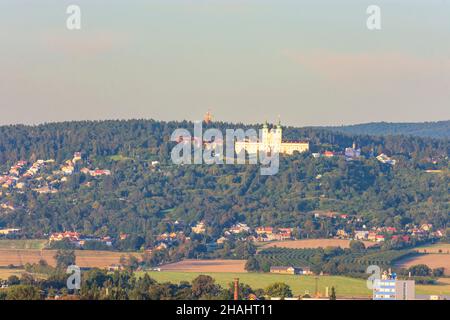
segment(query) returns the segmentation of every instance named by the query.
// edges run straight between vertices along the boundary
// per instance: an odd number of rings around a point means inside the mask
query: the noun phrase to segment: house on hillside
[[[258,235],[267,234],[272,234],[273,232],[273,227],[257,227],[255,230]]]
[[[396,160],[391,158],[384,154],[381,154],[376,157],[378,161],[385,164],[394,165],[396,164]]]
[[[55,241],[61,241],[65,239],[67,239],[72,242],[74,241],[78,241],[80,238],[80,234],[77,232],[71,232],[68,231],[64,232],[54,233],[50,235],[49,240],[50,242]]]
[[[323,154],[324,157],[328,157],[328,158],[336,156],[334,155],[336,154],[332,151],[325,151]]]
[[[9,228],[5,229],[0,229],[0,235],[6,235],[17,234],[19,233],[21,229],[15,228]]]
[[[341,239],[347,239],[349,238],[349,234],[343,229],[339,229],[336,234],[337,237]]]
[[[307,267],[303,267],[283,266],[273,266],[271,267],[270,268],[270,273],[284,274],[297,275],[308,275],[312,274],[311,269]]]
[[[250,227],[246,224],[242,223],[238,223],[234,225],[228,230],[228,231],[233,234],[237,234],[241,233],[248,232],[250,231]]]
[[[206,226],[204,222],[202,221],[198,223],[195,226],[191,227],[192,232],[198,234],[202,234],[206,232]]]
[[[359,231],[355,231],[354,238],[356,240],[367,240],[369,235],[369,231],[361,230],[357,230]]]

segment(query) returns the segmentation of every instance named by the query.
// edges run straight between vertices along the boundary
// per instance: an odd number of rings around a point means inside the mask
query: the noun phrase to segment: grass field
[[[215,279],[217,283],[224,287],[228,287],[234,278],[239,278],[241,283],[249,284],[253,289],[261,288],[265,288],[269,285],[276,282],[284,282],[290,286],[294,295],[303,295],[306,293],[314,294],[315,290],[315,286],[316,280],[314,276],[282,275],[263,273],[239,273],[227,272],[229,273],[213,272],[205,273],[164,271],[158,272],[147,272],[151,277],[159,282],[166,282],[179,283],[182,281],[191,281],[200,274],[204,274],[209,275]],[[340,276],[319,276],[317,282],[319,291],[323,296],[325,292],[325,287],[335,287],[337,296],[346,298],[353,297],[371,297],[371,292],[366,286],[366,280],[362,279],[357,279]],[[416,294],[450,294],[450,278],[441,278],[438,285],[416,285]]]
[[[44,248],[48,242],[47,240],[41,240],[37,239],[39,240],[0,240],[0,249],[34,249],[39,250]]]
[[[26,270],[20,269],[8,269],[0,268],[0,280],[5,280],[9,277],[13,275],[14,275],[20,278],[21,274]]]
[[[205,273],[187,272],[168,272],[163,271],[159,272],[148,272],[150,276],[159,282],[169,282],[178,283],[182,281],[191,281],[199,275],[204,274],[209,275],[215,279],[217,283],[226,288],[232,282],[234,278],[239,278],[241,283],[249,284],[254,289],[260,288],[264,289],[269,285],[276,282],[283,282],[289,285],[295,295],[303,295],[306,293],[313,294],[315,291],[315,285],[316,281],[314,276],[280,275],[265,273],[250,273],[216,272]],[[371,291],[367,289],[366,284],[364,280],[350,278],[338,276],[320,276],[318,279],[318,288],[322,295],[325,293],[325,287],[335,287],[337,296],[346,297],[367,297],[371,296]]]
[[[17,266],[21,266],[27,263],[37,263],[42,259],[47,261],[50,265],[54,266],[56,263],[54,257],[57,251],[55,250],[18,249],[0,249],[0,266],[7,266],[12,265]],[[75,250],[76,258],[76,264],[81,267],[87,267],[91,268],[93,267],[104,268],[110,265],[119,263],[121,256],[126,256],[130,253],[105,251],[81,250]],[[141,253],[131,253],[131,254],[141,259]]]
[[[330,247],[334,247],[349,248],[350,240],[338,239],[303,239],[301,240],[291,240],[270,242],[259,247],[260,250],[269,248],[273,247],[284,248],[296,249],[317,248],[321,247],[323,248]],[[376,242],[364,241],[365,246],[368,247],[376,245]]]

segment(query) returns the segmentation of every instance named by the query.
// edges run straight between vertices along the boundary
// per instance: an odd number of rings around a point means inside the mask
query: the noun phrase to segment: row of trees
[[[184,300],[232,300],[234,295],[234,286],[232,282],[224,288],[217,284],[212,277],[205,275],[200,275],[190,282],[184,281],[178,284],[170,283],[158,283],[147,274],[139,276],[128,270],[111,274],[98,269],[93,269],[83,273],[81,290],[74,292],[67,290],[66,285],[67,274],[60,272],[54,273],[45,280],[35,279],[27,273],[20,278],[12,276],[5,282],[10,286],[6,289],[0,289],[0,300],[28,300],[55,299],[110,300],[167,300],[171,299]],[[277,282],[264,289],[253,289],[242,282],[239,286],[239,300],[249,299],[250,295],[263,299],[267,297],[277,297],[284,298],[293,296],[291,288],[284,283]]]

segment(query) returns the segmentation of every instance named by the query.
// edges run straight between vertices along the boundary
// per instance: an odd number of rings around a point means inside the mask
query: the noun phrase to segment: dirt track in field
[[[317,248],[321,247],[323,248],[330,247],[334,247],[349,248],[350,240],[338,239],[304,239],[300,240],[291,240],[271,242],[264,245],[259,249],[264,249],[274,247],[285,248],[298,249],[313,248]],[[368,247],[372,246],[376,244],[376,242],[364,241],[365,246]]]
[[[54,257],[57,251],[55,250],[45,250],[23,249],[0,249],[0,266],[7,266],[11,265],[18,266],[22,266],[28,263],[37,263],[42,259],[46,261],[49,265],[55,266],[56,264]],[[129,253],[103,251],[81,250],[76,250],[76,264],[81,267],[87,267],[91,268],[95,267],[100,268],[105,268],[112,264],[118,264],[122,255],[128,256]],[[140,258],[141,254],[133,253],[136,257]]]
[[[195,272],[236,272],[234,273],[242,272],[246,272],[245,267],[246,260],[194,260],[188,259],[180,262],[165,265],[161,267],[161,271],[172,271]]]
[[[423,254],[418,256],[407,258],[398,262],[397,266],[405,268],[408,268],[414,265],[424,264],[433,269],[435,268],[444,267],[444,273],[449,276],[450,274],[450,254]]]

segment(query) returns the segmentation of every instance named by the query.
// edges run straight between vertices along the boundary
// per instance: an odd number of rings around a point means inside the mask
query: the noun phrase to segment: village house
[[[100,242],[107,246],[112,246],[112,239],[108,236],[100,238],[98,237],[81,237],[77,240],[70,241],[78,247],[83,247],[86,243],[87,242]]]
[[[398,230],[394,227],[386,227],[384,228],[385,232],[390,233],[396,233],[397,231]]]
[[[167,244],[163,242],[163,243],[158,244],[154,249],[155,250],[163,250],[168,248],[168,245]]]
[[[257,227],[255,230],[255,231],[258,235],[267,234],[271,234],[273,233],[273,229],[275,228],[271,227]]]
[[[18,182],[17,184],[16,182],[15,188],[18,189],[24,189],[26,185],[26,183],[24,182]]]
[[[292,228],[278,228],[276,233],[275,236],[279,241],[287,240],[292,238]]]
[[[432,233],[432,236],[439,238],[445,237],[444,236],[444,231],[442,230],[436,230],[436,231]]]
[[[1,205],[0,203],[0,206],[2,209],[15,210],[15,207],[11,204],[6,203],[2,203]]]
[[[256,235],[258,236],[254,239],[259,242],[276,241],[280,241],[292,239],[292,228],[283,228],[263,227],[259,227],[255,229]]]
[[[58,190],[51,188],[48,186],[44,186],[42,187],[33,189],[33,191],[34,191],[40,194],[57,193],[58,191]]]
[[[302,267],[284,266],[271,266],[270,269],[270,273],[284,274],[295,275],[308,275],[312,274],[310,268],[306,267]]]
[[[217,239],[216,243],[221,245],[222,244],[223,244],[227,241],[229,240],[227,238],[222,236],[223,237],[221,237],[218,239]]]
[[[242,223],[238,223],[234,225],[228,230],[228,231],[233,234],[237,234],[241,233],[248,232],[250,231],[250,227],[246,224]]]
[[[195,226],[191,227],[192,232],[198,234],[204,234],[206,231],[206,226],[204,222],[202,221],[198,223]]]
[[[8,189],[14,187],[17,182],[18,178],[16,177],[7,177],[7,178],[2,185],[3,188]]]
[[[407,235],[399,236],[401,235],[393,235],[391,239],[394,240],[400,240],[405,242],[409,242],[410,241],[410,237]]]
[[[378,161],[385,164],[394,165],[396,164],[396,160],[392,159],[386,155],[382,153],[383,154],[378,155],[376,158]]]
[[[376,231],[369,231],[368,235],[367,240],[372,241],[376,241],[377,237],[377,235],[378,235]]]
[[[50,242],[55,241],[61,241],[65,239],[67,239],[70,241],[77,241],[80,239],[80,235],[78,232],[74,232],[66,231],[64,232],[52,233],[49,238],[49,240]]]
[[[367,240],[369,235],[369,231],[363,230],[357,230],[359,231],[355,231],[354,235],[354,239],[357,240]]]
[[[124,233],[120,233],[119,236],[119,240],[120,240],[122,241],[127,239],[128,238],[128,234]]]
[[[17,228],[9,228],[5,229],[0,229],[0,235],[8,235],[17,234],[19,233],[21,229]]]
[[[90,169],[89,169],[85,167],[81,169],[80,168],[80,172],[84,174],[89,175],[90,173]]]
[[[341,239],[347,239],[349,238],[349,234],[343,229],[339,229],[336,234],[337,237]]]
[[[61,171],[66,175],[72,175],[74,171],[74,167],[71,161],[69,159],[64,166],[63,164],[62,168],[61,166]]]
[[[81,161],[82,160],[82,156],[81,152],[75,152],[73,156],[72,162],[75,163],[78,161]]]
[[[111,174],[110,170],[105,170],[95,169],[97,170],[92,170],[90,171],[90,175],[93,176],[93,177],[106,175],[107,176],[111,175]]]
[[[116,271],[120,271],[124,270],[124,266],[121,264],[112,264],[107,267],[107,268],[108,271],[112,272]]]

